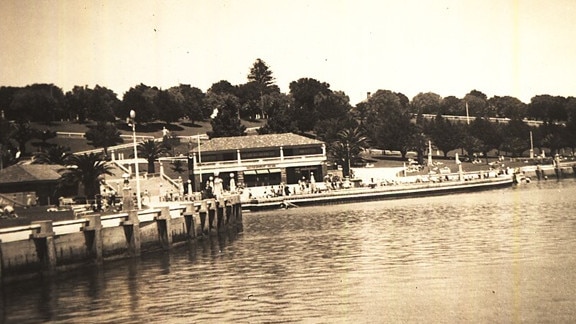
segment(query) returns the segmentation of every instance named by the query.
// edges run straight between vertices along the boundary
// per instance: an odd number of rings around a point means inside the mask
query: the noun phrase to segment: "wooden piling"
[[[208,233],[212,233],[212,229],[213,229],[215,225],[216,208],[216,203],[215,199],[209,199],[208,202]]]
[[[46,220],[48,221],[34,221],[30,223],[33,225],[40,225],[40,227],[36,229],[36,231],[31,234],[31,239],[33,239],[36,246],[37,253],[39,260],[42,265],[42,271],[50,275],[54,273],[57,263],[56,252],[54,240],[54,236],[53,225],[52,221]]]
[[[187,233],[187,237],[189,241],[194,239],[196,238],[195,217],[196,208],[194,202],[190,202],[185,204],[186,208],[183,214],[185,221],[186,229]]]
[[[166,207],[161,207],[160,211],[160,215],[156,218],[156,222],[158,231],[159,240],[161,245],[164,250],[168,250],[171,249],[173,241],[171,230],[171,219],[170,210],[168,206],[164,206]]]
[[[122,223],[127,243],[127,254],[132,257],[140,256],[141,250],[141,235],[137,210],[130,210],[128,213],[128,219]]]
[[[86,245],[87,247],[89,256],[94,259],[95,262],[99,264],[102,263],[103,246],[101,215],[89,215],[84,217],[87,219],[87,224],[80,229],[84,232]]]

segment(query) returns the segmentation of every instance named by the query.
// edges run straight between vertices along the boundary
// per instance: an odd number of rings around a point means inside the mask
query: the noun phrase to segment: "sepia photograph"
[[[0,323],[576,323],[576,25],[576,2],[572,0],[164,0],[1,0],[0,15]]]

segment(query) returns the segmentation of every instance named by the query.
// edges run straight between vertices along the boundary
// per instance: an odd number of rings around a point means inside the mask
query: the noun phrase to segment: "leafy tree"
[[[24,122],[28,121],[48,123],[57,120],[62,117],[64,96],[61,89],[52,84],[34,84],[20,89],[15,93],[7,114],[7,118],[12,118],[20,122]]]
[[[3,131],[0,131],[0,170],[15,163],[16,163],[16,153],[18,150],[19,143],[14,139],[14,135],[16,131],[16,126],[12,123],[5,119],[0,117],[0,129]]]
[[[504,117],[512,119],[522,119],[526,117],[527,108],[526,104],[525,104],[518,99],[513,97],[507,96],[502,97],[494,96],[488,100],[488,104],[491,111],[494,111],[497,117]]]
[[[39,152],[34,155],[32,162],[34,164],[52,164],[65,165],[67,161],[71,155],[70,148],[58,145],[57,146],[53,146],[44,151]]]
[[[565,129],[566,141],[566,145],[571,148],[573,155],[576,148],[576,119],[572,118],[570,118],[566,124]]]
[[[0,86],[0,108],[1,112],[6,119],[11,120],[15,120],[17,112],[12,112],[9,108],[13,100],[15,95],[21,88],[16,87],[4,86]]]
[[[482,152],[484,148],[484,143],[479,139],[467,132],[466,132],[462,140],[462,146],[468,155],[470,156],[475,153],[480,152]]]
[[[352,108],[349,102],[349,98],[344,92],[339,91],[325,93],[321,92],[316,95],[314,99],[314,105],[318,115],[322,119],[334,119],[347,118],[350,113]]]
[[[13,129],[12,137],[18,144],[18,149],[22,156],[26,154],[26,143],[33,138],[36,133],[36,129],[32,128],[29,122],[18,121]]]
[[[248,80],[256,82],[260,87],[263,90],[273,85],[275,81],[274,77],[272,76],[272,72],[267,65],[262,59],[258,58],[254,63],[252,67],[248,76]]]
[[[279,93],[274,93],[269,95],[265,95],[263,99],[267,108],[268,117],[264,126],[258,129],[259,134],[298,132],[298,126],[295,117],[296,113],[294,109],[293,101],[291,96]]]
[[[405,110],[409,110],[410,108],[410,101],[408,97],[402,93],[398,92],[393,93],[397,96],[400,102],[401,107]]]
[[[448,152],[460,147],[463,141],[464,133],[462,126],[460,124],[454,123],[444,118],[439,114],[437,114],[434,120],[427,125],[426,131],[437,148],[441,150],[446,159]]]
[[[417,156],[418,164],[424,165],[424,152],[428,149],[429,145],[429,140],[423,131],[423,126],[418,124],[410,124],[411,131],[409,132],[410,136],[410,140],[409,144],[412,150],[417,151]]]
[[[540,127],[543,136],[541,142],[542,145],[549,148],[552,154],[557,154],[561,148],[568,146],[567,135],[565,127],[560,125],[554,124],[546,124]]]
[[[137,149],[139,157],[143,157],[147,160],[148,168],[147,172],[151,174],[155,173],[155,162],[159,157],[163,156],[167,153],[167,149],[163,144],[152,139],[149,139],[145,141],[138,144]]]
[[[400,151],[404,159],[407,152],[412,146],[412,136],[415,129],[411,124],[411,114],[407,108],[402,105],[399,97],[394,93],[388,90],[379,90],[367,100],[368,112],[365,126],[368,136],[374,144],[381,148]]]
[[[465,115],[465,107],[461,102],[461,100],[454,96],[448,96],[443,99],[440,106],[440,110],[441,114],[446,115]]]
[[[302,78],[298,80],[290,83],[290,93],[294,99],[295,111],[295,117],[298,127],[301,132],[304,132],[313,130],[316,123],[321,116],[320,115],[315,104],[317,95],[328,95],[332,92],[329,88],[330,86],[328,83],[320,82],[314,79],[308,78]]]
[[[464,106],[468,105],[468,112],[471,119],[478,117],[494,117],[496,113],[489,111],[487,102],[487,98],[485,94],[476,90],[473,90],[465,96],[463,100]],[[466,107],[463,108],[464,114],[466,113]]]
[[[180,95],[176,97],[182,100],[181,104],[184,116],[186,117],[193,123],[196,121],[200,121],[209,116],[211,112],[208,108],[207,110],[204,102],[205,94],[199,89],[195,87],[191,87],[190,85],[180,84],[179,86],[168,89],[173,93],[177,93]]]
[[[429,92],[425,93],[419,93],[412,99],[411,103],[412,113],[416,114],[420,113],[425,114],[436,114],[440,111],[440,107],[442,102],[442,97],[436,93]]]
[[[240,106],[240,118],[254,120],[259,113],[264,119],[264,111],[262,89],[260,85],[256,81],[252,81],[245,84],[238,86],[236,90],[236,93],[238,97]]]
[[[54,144],[48,143],[48,140],[55,138],[57,135],[57,133],[48,129],[44,129],[46,130],[35,130],[33,136],[35,138],[40,140],[40,142],[36,142],[32,143],[32,145],[38,147],[39,151],[45,151],[49,148],[53,146],[54,146]]]
[[[219,94],[209,93],[206,100],[211,107],[214,107],[217,112],[216,116],[211,120],[212,131],[206,132],[210,138],[221,137],[240,136],[245,135],[246,126],[242,125],[239,116],[239,110],[240,108],[238,100],[236,96],[229,94]]]
[[[264,61],[258,58],[253,65],[248,76],[249,83],[253,83],[254,84],[258,94],[257,103],[262,119],[266,116],[262,98],[264,95],[276,92],[279,92],[279,88],[274,85],[275,80],[273,76],[272,77],[272,72]],[[254,101],[249,107],[253,108]]]
[[[147,123],[158,119],[159,111],[155,101],[157,95],[160,90],[156,87],[151,87],[141,84],[131,88],[124,94],[123,99],[115,115],[123,119],[129,117],[130,110],[134,110],[137,112],[136,117],[136,122],[141,123]]]
[[[481,144],[476,148],[487,157],[489,151],[493,149],[498,149],[502,143],[502,139],[500,130],[498,127],[498,125],[491,122],[487,119],[478,117],[469,125],[468,130],[470,135],[478,139]]]
[[[72,90],[68,91],[65,95],[65,113],[68,117],[69,120],[77,120],[81,123],[85,123],[87,118],[88,112],[88,106],[90,102],[91,90],[86,87],[74,86]]]
[[[177,121],[184,116],[184,111],[182,107],[183,98],[177,98],[181,95],[177,92],[173,92],[169,90],[159,90],[156,95],[154,102],[158,110],[158,119],[163,120],[166,124],[170,124]]]
[[[89,97],[88,114],[88,118],[92,120],[97,122],[106,121],[111,122],[115,121],[115,111],[117,111],[120,104],[120,101],[117,96],[112,90],[96,85],[94,89],[91,92],[91,96]]]
[[[513,157],[521,156],[523,152],[530,148],[529,137],[530,131],[530,127],[520,119],[517,118],[512,120],[507,124],[503,126],[503,140],[500,149],[501,149],[507,152],[511,152]]]
[[[315,129],[316,136],[323,141],[329,144],[338,140],[340,132],[344,130],[354,129],[360,127],[357,121],[349,116],[344,116],[341,118],[337,118],[323,119],[317,122]]]
[[[104,175],[115,175],[112,173],[113,167],[105,162],[101,154],[89,153],[91,154],[73,155],[68,158],[64,172],[60,180],[62,185],[75,185],[82,184],[84,188],[85,194],[89,199],[94,199],[95,195],[100,193],[100,189],[101,177]]]
[[[99,122],[94,126],[90,126],[88,131],[85,133],[84,137],[88,140],[88,144],[97,147],[102,147],[104,150],[104,154],[107,158],[108,154],[108,148],[115,145],[120,144],[124,142],[120,135],[120,133],[114,124],[105,122]]]
[[[236,95],[236,88],[229,82],[225,80],[222,80],[216,83],[215,83],[209,88],[207,92],[209,93],[216,94],[229,94]]]
[[[363,126],[365,123],[367,119],[368,113],[368,107],[367,102],[363,101],[359,103],[354,107],[353,107],[351,111],[351,115],[359,122],[359,125]]]
[[[551,123],[555,121],[566,121],[568,116],[567,117],[566,104],[566,98],[559,96],[539,95],[532,98],[530,103],[528,107],[528,116],[536,119]]]

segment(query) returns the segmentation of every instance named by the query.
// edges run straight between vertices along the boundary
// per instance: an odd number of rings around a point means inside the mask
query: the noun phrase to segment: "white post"
[[[464,181],[463,175],[462,164],[460,160],[459,159],[458,153],[456,153],[455,156],[455,161],[458,166],[459,179],[460,181]]]
[[[533,159],[534,157],[533,139],[533,135],[531,130],[530,133],[530,158]]]
[[[130,117],[132,120],[133,140],[134,158],[136,182],[137,207],[139,211],[142,207],[140,193],[139,169],[137,153],[137,144],[136,139],[135,124],[135,120],[136,114],[134,110],[130,110]]]
[[[428,150],[428,167],[431,167],[433,165],[432,156],[432,150],[431,141],[429,141]]]
[[[199,165],[198,166],[199,180],[200,184],[200,188],[197,188],[199,192],[201,188],[203,180],[202,177],[202,170],[200,164],[202,163],[201,156],[201,150],[200,145],[201,145],[200,141],[200,137],[201,136],[197,135],[197,139],[198,155],[198,161]]]

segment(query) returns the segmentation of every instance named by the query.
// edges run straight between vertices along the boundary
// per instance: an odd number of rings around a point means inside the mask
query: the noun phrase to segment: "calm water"
[[[2,322],[52,322],[57,323],[120,322],[124,323],[161,322],[169,323],[214,322],[258,323],[265,322],[333,322],[389,323],[408,322],[447,323],[576,322],[576,215],[575,211],[576,181],[570,179],[559,182],[551,181],[492,191],[448,196],[305,208],[244,214],[244,232],[235,237],[217,238],[198,244],[196,250],[183,246],[167,254],[146,255],[138,260],[107,263],[102,269],[70,273],[47,282],[29,282],[3,288],[1,301]]]

